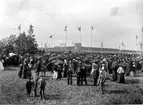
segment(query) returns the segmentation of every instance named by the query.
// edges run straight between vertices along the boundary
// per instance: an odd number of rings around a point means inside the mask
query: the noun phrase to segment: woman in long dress
[[[4,66],[3,65],[4,62],[1,58],[0,60],[0,71],[3,71],[4,70]]]
[[[130,72],[130,76],[133,77],[135,76],[135,72],[136,68],[135,62],[134,61],[130,63],[133,63],[131,65]]]
[[[55,65],[54,67],[53,74],[53,78],[52,76],[53,79],[57,79],[58,75],[57,70],[57,65]]]
[[[97,85],[97,82],[99,74],[98,68],[99,68],[97,63],[99,62],[93,62],[92,65],[92,69],[91,73],[93,80],[94,78],[94,83],[93,84],[94,86]]]
[[[125,83],[125,81],[124,72],[125,74],[124,69],[122,66],[122,65],[119,64],[119,68],[117,70],[117,74],[118,72],[117,77],[117,82],[120,83]]]

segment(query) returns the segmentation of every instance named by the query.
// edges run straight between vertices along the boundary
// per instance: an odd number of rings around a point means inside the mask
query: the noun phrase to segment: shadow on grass
[[[11,66],[12,67],[8,66],[5,66],[4,69],[4,71],[19,71],[20,68],[19,67],[15,67]]]
[[[127,94],[129,93],[125,90],[105,90],[106,93],[111,94]]]
[[[19,71],[16,69],[6,69],[3,71]]]
[[[65,95],[57,95],[59,94],[54,95],[50,95],[46,94],[45,96],[45,100],[63,100],[67,98]]]
[[[143,74],[136,74],[135,77],[143,77]]]
[[[139,84],[141,82],[137,79],[133,79],[129,80],[131,79],[126,79],[125,82],[125,84]]]

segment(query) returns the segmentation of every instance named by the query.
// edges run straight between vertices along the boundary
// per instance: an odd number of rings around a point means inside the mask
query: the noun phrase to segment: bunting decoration
[[[18,27],[18,30],[21,31],[21,23]]]
[[[122,47],[125,47],[125,45],[122,41]]]

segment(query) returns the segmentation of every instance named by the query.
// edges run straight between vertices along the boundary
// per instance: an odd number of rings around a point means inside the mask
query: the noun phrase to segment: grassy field
[[[121,84],[113,82],[107,80],[105,84],[105,94],[102,95],[100,94],[98,86],[92,86],[92,82],[89,78],[88,81],[89,86],[77,86],[76,84],[76,80],[74,77],[74,84],[72,85],[67,85],[66,79],[60,80],[53,80],[51,79],[47,80],[46,92],[46,100],[40,100],[40,97],[35,98],[27,98],[26,94],[25,85],[26,80],[20,79],[17,76],[17,71],[13,71],[9,72],[8,71],[4,71],[0,73],[0,104],[35,104],[60,105],[99,105],[103,104],[107,105],[114,104],[143,104],[143,89],[140,87],[143,87],[143,82],[142,78],[143,76],[140,72],[136,77],[127,77],[126,80],[126,84]]]

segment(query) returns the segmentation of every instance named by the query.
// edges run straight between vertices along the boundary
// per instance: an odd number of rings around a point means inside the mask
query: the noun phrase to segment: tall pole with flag
[[[92,32],[94,28],[93,27],[92,25],[91,28],[91,53],[92,51]]]
[[[45,43],[45,55],[47,52],[47,43]]]
[[[101,55],[102,55],[103,43],[103,41],[101,41]]]
[[[138,44],[138,35],[136,35],[136,55],[138,51],[137,52],[138,48],[137,46]]]
[[[121,55],[121,48],[119,44],[119,55]]]
[[[81,27],[78,27],[78,31],[81,32],[81,31]],[[81,33],[80,34],[80,43],[82,43],[81,38]]]
[[[143,57],[143,26],[142,28],[142,36],[141,49],[141,57]]]
[[[53,35],[50,35],[49,37],[51,40],[51,42],[50,47],[53,47],[52,46],[52,39]],[[49,50],[50,49],[52,48],[49,48]],[[50,50],[50,51],[51,51],[52,50]]]
[[[65,30],[64,30],[66,34],[66,38],[65,45],[65,50],[67,50],[67,24],[65,27]]]
[[[125,49],[123,49],[125,46],[122,40],[122,56],[123,54],[123,50]]]
[[[77,28],[80,33],[80,37],[81,49],[81,53],[82,51],[82,44],[81,33],[81,27],[79,27]]]
[[[19,33],[21,33],[21,23],[18,27]]]
[[[137,34],[136,37],[136,45],[137,47],[138,38]]]

